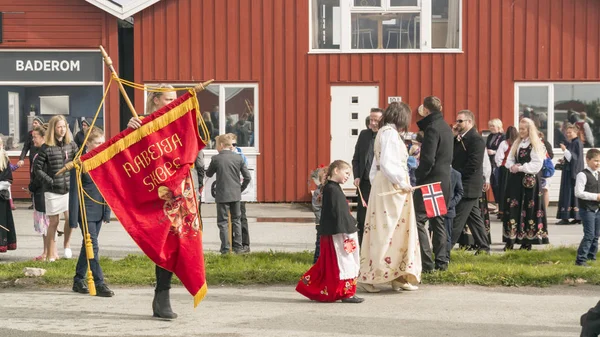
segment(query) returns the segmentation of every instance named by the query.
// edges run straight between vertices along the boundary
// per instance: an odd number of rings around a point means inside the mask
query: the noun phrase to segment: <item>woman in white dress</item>
[[[412,188],[410,184],[407,162],[408,153],[399,133],[406,130],[410,123],[411,109],[407,104],[395,102],[388,106],[380,122],[380,128],[375,141],[373,164],[370,173],[372,188],[368,204],[363,240],[361,248],[361,263],[358,288],[368,292],[379,292],[376,284],[391,283],[393,290],[417,290],[416,284],[420,282],[422,268],[416,221],[413,204]],[[397,192],[392,194],[380,195],[387,192]]]

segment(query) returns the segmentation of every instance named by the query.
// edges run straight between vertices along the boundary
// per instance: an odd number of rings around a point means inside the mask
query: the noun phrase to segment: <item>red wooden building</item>
[[[146,84],[165,83],[182,86],[213,78],[216,84],[200,95],[200,103],[206,119],[210,116],[216,133],[236,132],[256,177],[254,189],[248,199],[263,202],[287,202],[307,200],[307,177],[312,168],[339,158],[349,160],[358,132],[364,127],[364,118],[372,106],[385,107],[389,101],[401,99],[415,109],[426,95],[436,95],[442,99],[446,120],[452,124],[459,109],[474,110],[482,130],[491,118],[501,118],[505,126],[513,125],[526,106],[534,109],[550,142],[554,141],[555,123],[565,120],[565,102],[574,101],[584,107],[597,136],[600,100],[600,2],[593,0],[287,0],[197,0],[125,1],[121,11],[104,7],[109,1],[58,0],[14,1],[0,0],[0,12],[25,11],[21,19],[5,13],[0,56],[5,48],[95,48],[101,43],[108,47],[113,60],[123,56],[128,44],[119,46],[117,20],[103,11],[120,16],[133,15],[133,81]],[[123,125],[117,94],[114,90],[105,112],[105,126],[113,136]],[[137,110],[143,110],[145,97],[139,92],[133,97]],[[121,66],[120,73],[132,71]],[[62,31],[70,21],[73,27]]]

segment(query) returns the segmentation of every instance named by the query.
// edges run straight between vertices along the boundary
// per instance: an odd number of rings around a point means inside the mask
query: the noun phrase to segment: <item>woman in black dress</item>
[[[491,165],[491,169],[490,186],[492,190],[495,201],[499,204],[499,191],[498,178],[495,174],[497,166],[494,159],[498,149],[500,145],[504,139],[504,133],[502,121],[499,119],[493,119],[488,122],[488,126],[490,133],[487,138],[486,143],[486,149]]]
[[[514,143],[506,161],[506,166],[510,171],[506,192],[506,200],[503,221],[503,240],[506,244],[505,250],[513,249],[515,243],[520,244],[522,249],[530,250],[533,244],[549,244],[547,227],[546,212],[542,198],[540,173],[546,153],[543,143],[539,138],[538,133],[533,121],[528,118],[523,118],[519,124],[519,136]]]
[[[512,146],[518,136],[518,132],[516,128],[512,126],[509,126],[506,131],[505,138],[500,144],[494,157],[494,161],[496,166],[495,175],[497,178],[497,191],[498,195],[495,197],[498,204],[498,219],[502,219],[502,217],[506,200],[505,196],[507,180],[510,172],[505,165]]]
[[[567,144],[559,144],[564,153],[564,157],[562,160],[563,167],[561,175],[561,182],[559,200],[557,214],[557,219],[561,219],[556,225],[564,225],[581,223],[579,214],[578,201],[574,194],[576,175],[584,169],[583,150],[583,145],[578,137],[578,127],[570,123],[566,127]],[[573,219],[570,223],[568,219]]]
[[[0,253],[4,253],[10,250],[14,250],[17,248],[15,226],[11,208],[9,201],[10,195],[9,189],[13,181],[12,172],[9,159],[4,148],[2,138],[0,138],[0,227]]]

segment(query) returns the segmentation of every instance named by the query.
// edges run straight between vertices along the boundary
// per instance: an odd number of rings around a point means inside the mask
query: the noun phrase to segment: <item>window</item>
[[[530,117],[544,134],[549,143],[553,144],[553,148],[559,148],[562,141],[564,141],[566,123],[575,124],[581,129],[579,136],[586,148],[594,147],[600,138],[600,124],[594,121],[600,120],[600,83],[517,83],[516,99],[517,103],[517,120],[523,117]]]
[[[211,143],[207,145],[207,149],[215,149],[215,137],[222,134],[229,133],[234,133],[237,137],[237,145],[241,147],[258,149],[258,118],[257,114],[258,110],[258,84],[237,84],[211,84],[205,90],[198,93],[198,99],[203,118],[210,134]],[[193,86],[193,84],[174,84],[173,87],[188,87]],[[178,96],[184,95],[185,91],[178,91]]]
[[[311,52],[406,52],[459,51],[461,47],[460,43],[461,11],[461,0],[310,0],[311,12]]]

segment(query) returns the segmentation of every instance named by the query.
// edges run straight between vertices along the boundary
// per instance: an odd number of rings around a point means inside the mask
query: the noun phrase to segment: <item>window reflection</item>
[[[416,49],[420,48],[420,17],[419,13],[353,13],[351,18],[352,20],[352,49]]]
[[[561,131],[564,135],[565,127],[567,123],[574,124],[580,129],[579,136],[585,148],[592,148],[597,142],[598,137],[600,137],[600,124],[593,122],[600,120],[600,84],[554,84],[554,106],[555,134]],[[556,137],[555,135],[555,148],[556,146]]]
[[[519,87],[519,119],[524,118],[529,118],[533,120],[538,130],[543,133],[546,140],[548,136],[548,129],[547,125],[548,119],[548,86],[540,86],[538,87]]]
[[[431,25],[432,43],[432,48],[446,48],[459,49],[460,18],[460,0],[432,0],[432,21]]]

